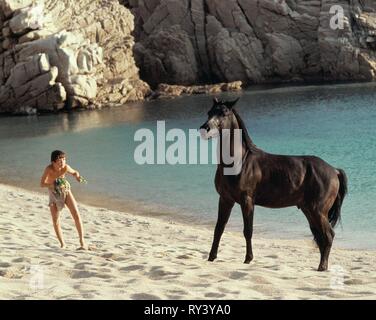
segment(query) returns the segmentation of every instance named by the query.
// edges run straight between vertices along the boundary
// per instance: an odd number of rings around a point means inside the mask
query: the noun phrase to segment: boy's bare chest
[[[58,178],[64,177],[65,173],[66,175],[67,169],[65,168],[60,170],[50,169],[49,176],[49,178],[52,180],[54,180]]]

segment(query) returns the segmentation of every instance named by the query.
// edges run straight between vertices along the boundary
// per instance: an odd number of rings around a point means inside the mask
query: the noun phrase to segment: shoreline
[[[133,215],[142,218],[151,218],[160,220],[167,223],[174,222],[189,227],[193,227],[196,221],[199,225],[198,227],[208,231],[213,234],[217,216],[217,212],[213,212],[213,221],[199,217],[190,216],[186,214],[175,215],[174,208],[164,207],[156,209],[147,204],[128,199],[124,200],[116,200],[107,196],[102,196],[98,199],[98,194],[91,196],[75,191],[74,194],[79,206],[89,206],[99,209],[103,209]],[[287,237],[281,234],[276,234],[265,228],[261,230],[255,225],[254,238],[269,240],[275,240],[275,239],[291,241],[311,241],[314,245],[313,237],[307,224],[304,235],[298,234]],[[365,251],[376,252],[376,248],[363,246],[359,244],[355,247],[350,244],[346,246],[342,243],[338,243],[338,239],[333,244],[339,249],[355,251]],[[47,192],[42,192],[40,188],[34,188],[26,186],[20,187],[9,181],[5,182],[0,182],[0,186],[20,189],[29,192],[37,193],[41,196],[47,196]],[[242,235],[242,224],[237,225],[237,222],[230,221],[226,227],[225,232],[230,232],[235,234]],[[106,208],[100,204],[106,201]],[[49,212],[47,206],[46,211]]]
[[[71,217],[65,208],[62,215],[62,230],[68,246],[65,250],[59,248],[53,229],[45,195],[16,187],[0,184],[0,234],[1,252],[0,261],[1,299],[340,299],[376,299],[376,257],[374,251],[340,249],[334,245],[331,253],[328,272],[316,272],[320,256],[318,250],[309,240],[254,239],[254,260],[248,265],[243,263],[245,251],[244,239],[238,232],[226,231],[223,236],[216,262],[207,262],[212,238],[212,230],[151,217],[147,217],[79,204],[86,233],[86,240],[92,251],[76,251],[78,239]]]
[[[114,103],[104,104],[99,107],[80,107],[69,109],[64,108],[52,111],[40,111],[32,114],[24,113],[0,112],[0,117],[4,118],[11,117],[40,116],[56,114],[55,115],[74,112],[99,111],[104,111],[112,109],[132,107],[134,104],[153,102],[159,100],[161,101],[166,100],[172,100],[192,96],[219,96],[223,95],[256,94],[273,91],[298,90],[307,89],[324,88],[349,87],[353,87],[376,86],[376,81],[354,81],[350,80],[336,81],[327,80],[321,81],[300,81],[278,82],[271,82],[249,85],[245,85],[242,89],[235,91],[224,91],[212,93],[208,92],[167,96],[166,97],[162,96],[157,98],[146,98],[143,100],[131,101],[124,104]],[[191,85],[194,86],[206,86],[200,84],[198,85]],[[215,84],[206,84],[209,85],[217,85]]]

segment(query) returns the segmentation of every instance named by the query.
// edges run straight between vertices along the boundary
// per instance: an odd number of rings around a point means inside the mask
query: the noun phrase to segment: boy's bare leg
[[[78,210],[77,203],[72,193],[73,192],[69,192],[66,198],[65,204],[66,204],[69,209],[74,220],[79,237],[80,243],[80,249],[86,249],[86,246],[84,240],[84,234],[82,221]]]
[[[57,209],[56,205],[55,204],[50,206],[50,210],[52,218],[53,224],[54,229],[57,237],[60,243],[61,247],[61,248],[65,248],[65,243],[63,239],[61,227],[60,222],[60,213]]]

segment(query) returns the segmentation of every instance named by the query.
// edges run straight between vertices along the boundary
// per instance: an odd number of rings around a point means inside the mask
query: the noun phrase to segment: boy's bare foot
[[[65,243],[61,244],[61,249],[66,249],[67,247]]]
[[[88,250],[88,247],[85,245],[83,245],[78,248],[75,250]]]

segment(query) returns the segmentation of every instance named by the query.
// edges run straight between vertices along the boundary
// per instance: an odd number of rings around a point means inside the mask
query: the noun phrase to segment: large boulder
[[[114,0],[83,0],[75,2],[67,0],[24,1],[16,0],[0,0],[0,112],[13,112],[18,113],[24,110],[59,110],[65,106],[69,108],[108,104],[118,104],[143,99],[150,91],[149,86],[140,79],[133,55],[134,40],[131,34],[134,28],[133,17],[129,10]]]

